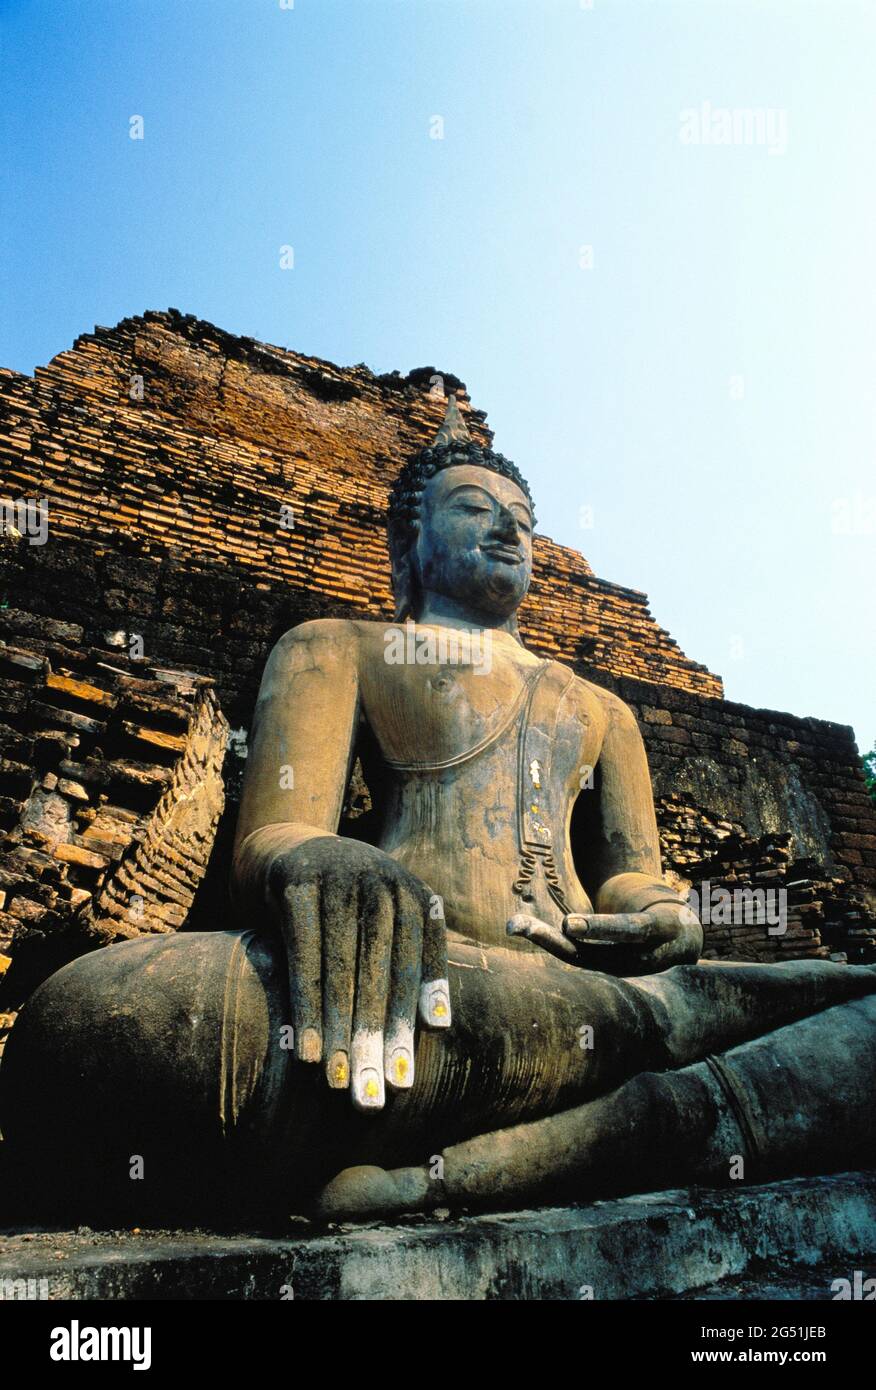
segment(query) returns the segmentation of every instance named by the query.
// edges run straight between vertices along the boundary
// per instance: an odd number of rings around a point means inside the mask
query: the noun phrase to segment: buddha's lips
[[[498,545],[485,546],[485,545],[480,547],[481,550],[492,557],[499,559],[507,563],[513,563],[518,564],[523,563],[524,557],[522,553],[514,547]]]

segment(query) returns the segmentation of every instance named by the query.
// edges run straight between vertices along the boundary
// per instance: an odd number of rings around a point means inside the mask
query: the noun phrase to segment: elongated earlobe
[[[394,621],[417,620],[421,609],[419,588],[412,561],[418,526],[409,524],[405,529],[390,527],[389,544],[391,567],[391,583],[395,602]]]

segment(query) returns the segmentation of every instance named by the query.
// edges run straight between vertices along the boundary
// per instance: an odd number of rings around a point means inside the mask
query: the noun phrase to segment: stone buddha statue
[[[472,443],[453,398],[436,442],[406,463],[390,495],[389,530],[395,621],[315,620],[287,632],[269,656],[256,706],[231,873],[236,922],[222,930],[127,941],[71,963],[40,987],[16,1023],[1,1074],[4,1134],[27,1168],[62,1145],[76,1192],[90,1180],[96,1199],[130,1194],[132,1158],[139,1158],[156,1197],[215,1188],[236,1211],[247,1196],[335,1217],[600,1195],[701,1181],[716,1183],[854,1166],[875,1156],[870,1094],[876,1070],[876,971],[819,961],[774,965],[699,963],[701,924],[663,877],[646,754],[634,715],[616,696],[523,647],[515,616],[530,584],[534,514],[529,488],[512,462]],[[359,757],[374,805],[355,839],[338,829],[354,758]]]

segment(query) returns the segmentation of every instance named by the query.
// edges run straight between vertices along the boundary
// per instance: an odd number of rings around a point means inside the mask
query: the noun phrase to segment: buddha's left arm
[[[605,700],[606,730],[598,764],[598,808],[595,841],[591,846],[596,912],[608,914],[650,912],[672,928],[673,938],[646,952],[648,966],[656,968],[698,959],[702,946],[702,929],[686,904],[662,877],[658,832],[647,755],[637,722],[630,708],[613,696]]]

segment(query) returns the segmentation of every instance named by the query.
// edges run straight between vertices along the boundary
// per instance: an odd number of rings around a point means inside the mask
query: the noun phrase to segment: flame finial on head
[[[450,393],[445,416],[433,442],[433,446],[446,445],[456,442],[465,443],[472,443],[471,437],[457,404],[455,394]]]

